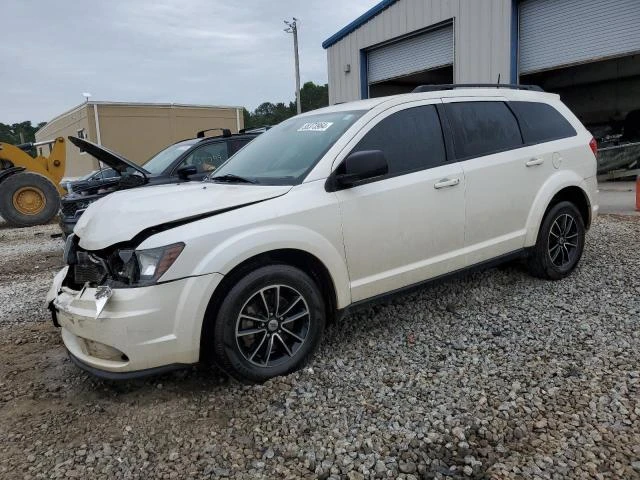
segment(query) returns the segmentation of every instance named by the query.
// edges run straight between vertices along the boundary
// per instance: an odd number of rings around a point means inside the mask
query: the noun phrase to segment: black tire
[[[9,225],[16,227],[27,227],[49,223],[58,212],[60,205],[60,196],[52,182],[42,175],[32,172],[20,172],[9,177],[0,183],[0,214]]]
[[[562,201],[552,206],[546,214],[542,222],[538,235],[536,244],[528,261],[529,270],[532,275],[543,279],[558,280],[566,277],[574,270],[580,260],[584,249],[585,229],[582,217],[578,209],[572,202]]]
[[[213,332],[213,338],[204,338],[203,348],[211,349],[202,356],[211,359],[228,374],[244,383],[260,383],[277,376],[288,374],[303,367],[314,353],[321,339],[325,324],[325,305],[317,285],[306,273],[292,266],[277,264],[258,268],[240,279],[231,289],[222,302],[215,319],[205,319],[214,321],[214,328],[203,330]],[[244,333],[257,330],[261,333],[249,334]],[[308,315],[304,315],[304,308],[308,309]],[[289,320],[300,315],[298,320]],[[303,300],[296,300],[298,294]],[[240,316],[248,312],[248,317]],[[276,291],[279,299],[276,304]]]

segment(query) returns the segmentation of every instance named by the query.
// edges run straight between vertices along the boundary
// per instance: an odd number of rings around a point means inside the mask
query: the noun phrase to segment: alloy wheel
[[[271,367],[280,365],[296,355],[298,351],[307,339],[311,320],[309,307],[304,297],[295,289],[289,286],[279,284],[265,287],[254,293],[244,304],[237,318],[235,333],[237,346],[246,360],[259,367]]]
[[[557,217],[553,223],[549,232],[548,251],[551,261],[556,267],[565,268],[574,262],[578,249],[578,224],[571,214],[563,213]]]

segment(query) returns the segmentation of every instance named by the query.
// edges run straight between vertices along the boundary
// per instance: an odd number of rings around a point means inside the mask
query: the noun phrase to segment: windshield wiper
[[[233,174],[226,174],[224,175],[209,177],[211,182],[230,183],[246,183],[255,184],[256,182],[252,180]]]

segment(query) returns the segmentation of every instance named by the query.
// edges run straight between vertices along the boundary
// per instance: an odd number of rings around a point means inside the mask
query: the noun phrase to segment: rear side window
[[[234,154],[242,148],[248,143],[251,141],[251,138],[236,138],[228,141],[228,145],[229,155],[230,156]]]
[[[382,120],[366,134],[353,150],[353,152],[368,150],[382,150],[389,165],[389,176],[435,167],[446,163],[446,156],[441,125],[435,106],[431,105],[425,106],[413,107],[393,114]]]
[[[444,104],[451,125],[455,151],[457,159],[462,159],[481,156],[521,147],[523,142],[517,120],[509,108],[502,102],[484,101],[480,102],[461,102]]]
[[[525,144],[532,144],[545,142],[553,140],[575,136],[576,132],[570,123],[552,106],[544,103],[536,102],[511,101],[509,104],[518,118]]]

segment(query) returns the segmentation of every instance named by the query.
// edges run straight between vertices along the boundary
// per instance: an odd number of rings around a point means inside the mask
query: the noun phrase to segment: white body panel
[[[174,243],[176,238],[189,239],[180,261],[175,263],[162,278],[167,281],[188,276],[214,273],[227,274],[237,265],[258,254],[281,249],[297,249],[311,253],[325,265],[331,274],[337,293],[338,308],[345,308],[350,302],[349,278],[345,262],[338,203],[334,194],[328,194],[324,188],[324,182],[316,181],[295,186],[284,196],[188,224],[156,234],[143,242],[139,249],[152,248]]]
[[[323,111],[367,111],[324,154],[302,183],[294,186],[224,185],[210,183],[161,186],[118,192],[98,201],[86,211],[76,229],[83,250],[100,250],[131,241],[138,233],[155,226],[177,221],[177,225],[149,235],[135,246],[140,251],[182,242],[186,247],[156,285],[138,288],[117,288],[96,320],[95,288],[77,292],[62,286],[66,269],[57,276],[47,298],[57,307],[66,347],[85,364],[108,372],[127,372],[177,363],[192,363],[198,360],[203,320],[207,306],[222,279],[241,263],[263,253],[291,248],[312,255],[326,268],[334,287],[337,309],[534,245],[544,212],[555,194],[567,187],[577,187],[587,196],[592,216],[597,214],[596,161],[588,145],[591,136],[555,95],[499,89],[477,89],[396,96],[329,107]],[[450,159],[443,165],[377,180],[344,190],[328,191],[326,180],[371,128],[388,115],[409,107],[461,100],[487,100],[532,100],[552,104],[576,128],[577,136],[457,162]],[[85,341],[98,342],[127,354],[127,361],[104,360],[91,355]],[[179,220],[222,210],[219,214],[184,222]],[[447,188],[433,188],[444,181],[452,181]],[[525,166],[530,159],[541,159],[537,165]]]
[[[108,195],[91,204],[78,222],[74,230],[81,239],[83,248],[90,250],[98,250],[123,240],[128,240],[147,228],[185,218],[185,211],[188,216],[195,216],[275,197],[286,193],[291,187],[245,186],[190,182],[182,184],[159,185],[142,189],[130,189]],[[110,211],[113,215],[93,214],[93,212]]]
[[[392,178],[386,181],[376,182],[337,192],[342,214],[344,240],[350,277],[352,300],[358,301],[401,288],[464,267],[464,177],[459,164],[452,164]],[[458,180],[458,184],[449,188],[435,189],[434,184],[445,179]]]
[[[95,288],[87,288],[80,292],[74,292],[60,286],[66,272],[66,267],[56,277],[47,297],[47,302],[53,301],[58,310],[57,317],[60,324],[65,345],[74,356],[92,367],[115,373],[137,371],[172,364],[191,364],[198,361],[202,319],[212,294],[222,278],[219,274],[195,277],[143,288],[116,289],[102,312],[96,319]],[[87,346],[87,340],[100,343],[116,349],[128,356],[128,360],[108,360],[92,356]]]

